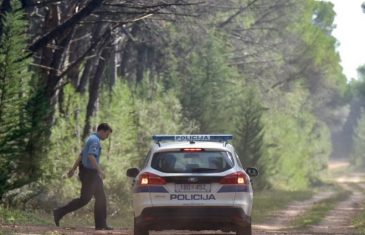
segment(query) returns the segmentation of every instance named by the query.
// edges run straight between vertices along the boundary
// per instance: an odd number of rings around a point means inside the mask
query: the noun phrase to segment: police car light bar
[[[158,143],[164,141],[178,141],[176,142],[183,141],[194,141],[192,142],[198,141],[202,141],[221,142],[226,142],[233,139],[233,135],[229,134],[219,134],[215,135],[155,135],[152,137],[155,142]]]

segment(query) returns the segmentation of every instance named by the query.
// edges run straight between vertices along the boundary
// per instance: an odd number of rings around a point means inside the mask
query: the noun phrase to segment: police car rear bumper
[[[144,209],[141,215],[137,217],[135,221],[137,226],[143,227],[152,230],[159,230],[172,229],[181,230],[185,229],[192,230],[219,230],[234,231],[238,226],[243,227],[251,224],[251,217],[246,215],[242,208],[230,207],[151,207]]]

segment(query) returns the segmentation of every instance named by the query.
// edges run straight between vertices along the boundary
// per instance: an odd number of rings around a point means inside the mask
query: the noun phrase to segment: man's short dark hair
[[[97,130],[98,131],[102,130],[103,131],[108,131],[112,132],[112,129],[109,124],[106,123],[102,123],[98,125]]]

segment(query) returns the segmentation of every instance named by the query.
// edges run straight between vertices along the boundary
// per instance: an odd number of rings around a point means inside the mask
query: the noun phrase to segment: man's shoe
[[[55,225],[59,227],[59,221],[60,221],[62,217],[57,210],[53,210],[53,216],[55,224]]]
[[[109,226],[104,226],[106,227],[96,227],[95,230],[113,230],[113,228]]]

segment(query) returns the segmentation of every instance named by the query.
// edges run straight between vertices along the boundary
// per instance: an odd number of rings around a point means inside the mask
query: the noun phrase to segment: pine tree
[[[187,71],[178,75],[181,77],[180,84],[180,98],[183,109],[183,115],[189,120],[196,122],[199,127],[198,133],[213,133],[226,132],[231,126],[232,113],[235,106],[231,104],[237,94],[231,91],[235,88],[238,77],[237,69],[229,65],[230,46],[224,43],[224,37],[217,33],[211,31],[207,36],[190,54],[188,59],[183,63],[187,64]]]
[[[29,66],[30,60],[26,59],[21,59],[25,51],[27,38],[25,33],[26,25],[22,11],[11,11],[4,14],[3,21],[3,33],[0,45],[0,170],[0,199],[8,191],[22,186],[32,181],[36,175],[35,167],[38,163],[32,159],[29,155],[28,145],[31,131],[31,119],[27,107],[29,98],[31,95],[30,83],[32,75],[29,71]],[[12,9],[19,9],[20,5],[19,1],[14,1]]]
[[[235,144],[242,163],[246,166],[257,166],[262,155],[263,139],[264,132],[263,131],[263,124],[261,120],[262,115],[263,111],[263,107],[256,101],[253,92],[249,92],[247,97],[241,104],[239,108],[239,114],[237,115],[236,126],[237,127],[235,135]]]

